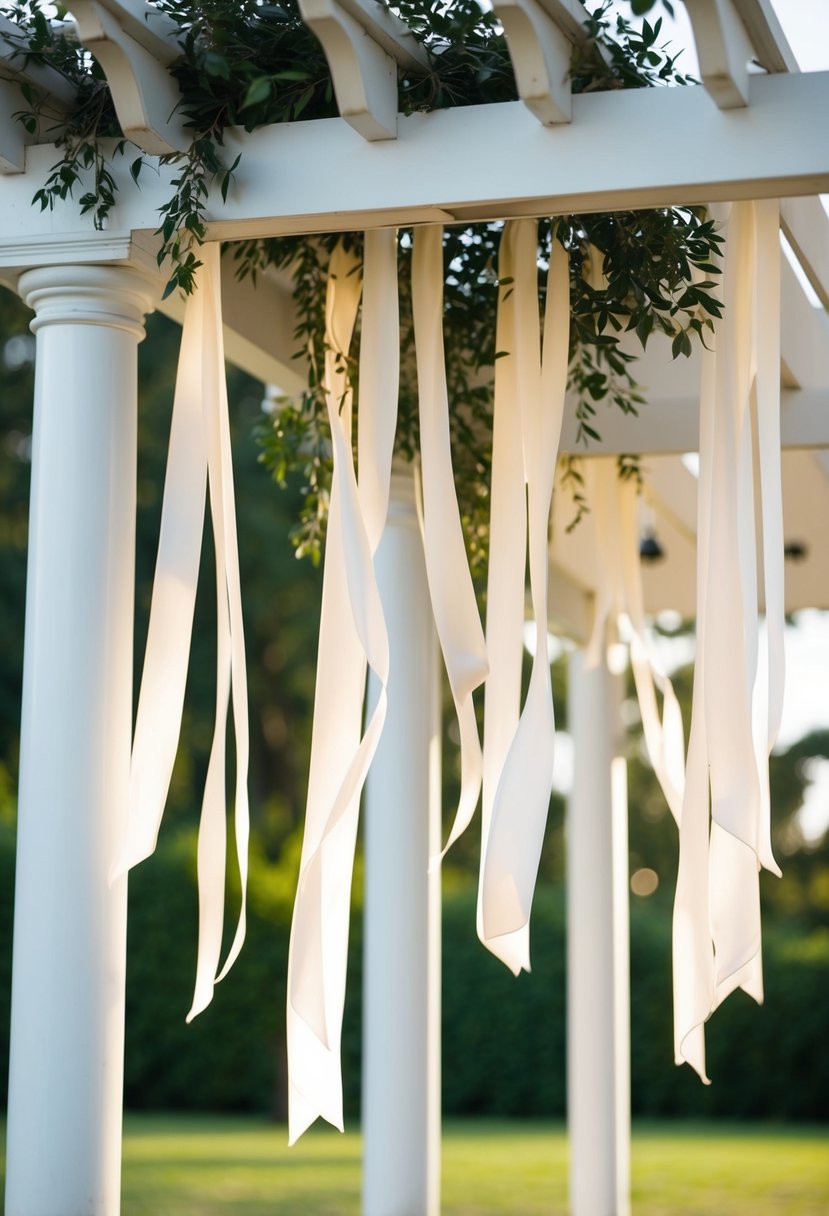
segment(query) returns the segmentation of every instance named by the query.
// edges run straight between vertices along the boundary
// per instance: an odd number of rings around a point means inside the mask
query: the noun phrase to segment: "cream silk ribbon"
[[[444,853],[468,826],[476,807],[482,782],[482,757],[472,693],[485,681],[489,670],[487,652],[465,550],[451,460],[449,414],[443,335],[443,227],[437,224],[415,229],[412,262],[412,297],[419,399],[424,553],[432,610],[458,720],[461,752],[461,790],[457,811]]]
[[[510,222],[505,229],[500,278],[513,278],[512,290],[501,289],[498,346],[504,353],[497,383],[492,517],[496,548],[490,559],[489,589],[495,593],[488,614],[488,644],[496,677],[487,699],[487,756],[484,763],[487,783],[478,924],[483,943],[515,973],[529,969],[529,917],[551,794],[555,729],[550,667],[547,649],[548,603],[548,529],[567,381],[570,307],[568,254],[554,237],[548,275],[542,351],[538,296],[537,223],[531,219]],[[503,627],[521,634],[517,605],[524,588],[524,556],[527,551],[536,642],[527,696],[516,725],[516,694],[520,679],[520,660],[514,640],[497,636]],[[509,512],[509,518],[495,519],[495,510]],[[519,424],[520,450],[512,433]],[[526,483],[526,513],[522,502]]]
[[[352,443],[352,394],[346,361],[356,321],[362,286],[357,259],[338,244],[331,257],[325,309],[326,341],[324,387],[332,435],[334,464],[325,559],[312,743],[305,830],[289,952],[287,1019],[289,1082],[289,1139],[292,1144],[319,1115],[343,1129],[340,1044],[345,988],[350,897],[360,793],[386,717],[389,644],[372,562],[386,521],[398,392],[399,360],[399,324],[397,306],[397,244],[394,230],[366,233],[360,367],[360,404],[358,418],[359,486],[355,473]],[[362,736],[360,728],[368,662],[376,676],[379,693]]]
[[[759,1002],[763,997],[760,939],[759,866],[780,874],[771,851],[767,761],[781,720],[783,680],[783,572],[779,437],[779,248],[777,203],[737,203],[719,213],[727,228],[723,284],[725,309],[710,352],[703,352],[697,545],[697,648],[686,786],[680,829],[680,860],[674,918],[675,1047],[677,1062],[688,1061],[707,1083],[703,1023],[731,991],[740,986]],[[758,645],[755,486],[760,488],[767,645],[761,652]]]
[[[596,458],[586,462],[585,477],[586,491],[597,536],[599,584],[593,633],[587,649],[587,663],[594,664],[605,661],[602,649],[611,615],[627,614],[631,629],[630,652],[632,670],[648,757],[676,822],[680,820],[685,777],[684,735],[681,710],[670,680],[662,669],[655,654],[645,619],[639,547],[638,494],[633,479],[620,480],[614,458]],[[656,688],[662,693],[663,702],[661,719],[657,705]]]
[[[195,290],[187,301],[173,410],[157,562],[132,753],[126,839],[114,873],[119,875],[154,852],[179,740],[204,522],[205,488],[208,484],[214,537],[217,598],[217,683],[215,724],[203,800],[198,846],[199,935],[195,991],[188,1021],[209,1004],[216,981],[223,978],[238,955],[245,937],[249,814],[247,788],[249,746],[245,658],[221,308],[220,250],[216,243],[202,248]],[[228,702],[232,698],[236,750],[235,833],[242,896],[237,929],[222,971],[218,976],[223,927],[226,854],[225,759]]]

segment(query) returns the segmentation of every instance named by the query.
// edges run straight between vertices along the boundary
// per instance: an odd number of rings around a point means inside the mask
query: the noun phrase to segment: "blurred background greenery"
[[[295,559],[288,534],[297,512],[301,486],[279,492],[259,463],[255,430],[261,423],[262,386],[234,371],[229,382],[250,694],[252,839],[248,941],[241,957],[209,1008],[189,1027],[184,1024],[194,973],[196,933],[195,833],[212,729],[215,607],[209,553],[203,559],[182,739],[158,851],[130,879],[126,1070],[126,1104],[129,1109],[252,1112],[284,1117],[286,1102],[284,1003],[289,923],[299,859],[319,607],[320,571]],[[673,1064],[670,967],[671,897],[676,867],[676,832],[642,751],[635,720],[630,731],[630,869],[653,869],[660,882],[653,895],[631,896],[632,1102],[636,1115],[824,1120],[829,1112],[829,1052],[825,1043],[829,969],[829,838],[805,840],[797,824],[811,757],[829,756],[829,732],[811,735],[771,761],[776,844],[785,872],[781,881],[765,876],[763,891],[767,1006],[761,1011],[737,992],[709,1025],[709,1089]],[[565,975],[562,802],[555,797],[533,916],[533,972],[516,980],[479,945],[475,933],[476,842],[474,829],[456,846],[444,870],[443,1104],[447,1115],[561,1117],[565,1101]],[[0,292],[0,1094],[4,1095],[7,1075],[14,853],[30,451],[33,340],[27,330],[29,314],[10,293]],[[162,317],[153,316],[140,355],[136,664],[137,690],[151,593],[179,330]],[[343,1054],[347,1106],[353,1118],[359,1107],[361,924],[360,865],[358,860]],[[451,808],[458,781],[451,739],[445,753],[445,805]],[[565,725],[565,663],[553,669],[560,727]],[[685,669],[675,682],[687,706],[691,673]],[[238,899],[238,879],[229,875],[229,922]]]

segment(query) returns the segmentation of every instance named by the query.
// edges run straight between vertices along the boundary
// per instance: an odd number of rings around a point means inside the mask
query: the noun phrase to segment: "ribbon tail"
[[[415,229],[412,263],[412,300],[418,378],[425,561],[432,608],[461,733],[462,785],[458,808],[443,855],[470,823],[480,794],[483,762],[472,698],[473,691],[483,683],[489,671],[485,643],[466,555],[452,469],[448,397],[442,327],[443,305],[443,228],[437,224]]]

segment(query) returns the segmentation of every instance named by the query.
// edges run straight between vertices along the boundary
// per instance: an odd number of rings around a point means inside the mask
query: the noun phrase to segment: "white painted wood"
[[[519,94],[522,100],[541,123],[547,125],[570,122],[572,115],[570,77],[571,43],[537,0],[493,0],[493,8],[503,26],[512,62]]]
[[[225,152],[228,165],[240,151],[242,159],[226,205],[215,197],[208,206],[209,234],[215,240],[281,233],[344,230],[445,218],[463,220],[560,213],[815,193],[829,189],[829,142],[814,115],[829,112],[829,72],[751,77],[749,106],[737,111],[719,111],[701,87],[629,90],[574,96],[572,123],[543,128],[519,101],[398,117],[398,140],[367,144],[338,118],[285,124],[253,132],[228,131]],[[39,235],[53,237],[91,236],[91,222],[71,201],[42,216],[31,206],[31,196],[54,162],[53,147],[29,148],[26,175],[4,179],[0,197],[4,218],[0,247]],[[172,167],[142,174],[140,190],[130,181],[128,161],[114,164],[121,188],[107,234],[156,229],[158,207],[170,199]],[[493,150],[498,149],[498,173],[492,173]],[[682,131],[694,131],[694,139],[677,138]]]
[[[107,78],[123,134],[149,154],[161,155],[188,149],[193,133],[186,130],[183,117],[178,108],[180,97],[177,85],[165,68],[177,55],[176,28],[172,21],[139,0],[75,0],[71,8],[77,22],[80,41],[94,53]]]
[[[748,104],[749,88],[748,65],[754,56],[753,44],[732,0],[686,0],[686,8],[692,24],[703,84],[720,109],[738,108]]]
[[[126,930],[126,878],[110,886],[109,877],[127,799],[132,713],[137,377],[137,344],[143,334],[143,314],[152,305],[153,287],[143,275],[129,269],[81,266],[31,270],[20,280],[21,295],[34,310],[37,345],[14,934],[6,1190],[6,1216],[116,1216],[119,1206]]]
[[[613,885],[613,931],[614,935],[613,1016],[615,1067],[615,1161],[619,1216],[629,1216],[631,1177],[631,1076],[629,876],[628,791],[626,758],[616,754],[611,763],[611,865]],[[624,693],[621,675],[611,673],[617,704],[617,715]]]
[[[799,66],[781,26],[771,0],[734,0],[734,7],[742,22],[752,43],[757,60],[767,72],[799,71]]]
[[[9,80],[0,79],[0,174],[23,173],[25,163],[26,131],[12,116],[18,110],[22,109],[25,104],[17,86]]]
[[[426,66],[428,60],[403,23],[398,21],[386,10],[368,0],[298,0],[301,17],[320,40],[328,62],[336,98],[342,118],[369,142],[397,138],[397,62]]]
[[[784,257],[781,261],[781,355],[783,384],[807,390],[825,391],[829,384],[829,312],[810,305],[789,262]]]
[[[440,1062],[440,873],[428,874],[428,859],[440,852],[440,723],[438,653],[410,466],[395,464],[388,524],[375,561],[389,634],[390,666],[388,713],[381,740],[366,782],[363,1043],[363,1216],[436,1216],[439,1211]]]
[[[809,280],[825,309],[829,310],[829,216],[818,197],[806,197],[781,200],[781,226]]]
[[[698,393],[689,391],[687,396],[666,399],[654,398],[642,407],[637,417],[626,415],[608,405],[596,421],[601,438],[586,445],[575,443],[576,424],[569,406],[565,420],[566,435],[562,442],[562,450],[588,457],[642,451],[657,455],[680,454],[698,449]],[[829,387],[816,389],[783,389],[781,393],[781,440],[783,449],[825,447],[829,442]]]
[[[585,18],[585,12],[580,0],[538,0],[541,6],[573,45],[586,44],[588,40],[584,24]]]
[[[629,973],[627,957],[627,813],[623,777],[614,761],[619,744],[620,676],[612,674],[604,661],[588,668],[583,651],[576,651],[569,664],[568,721],[574,744],[574,776],[567,814],[567,964],[568,1124],[570,1140],[570,1211],[573,1216],[629,1216],[629,1172],[630,1097],[629,1088]]]
[[[339,0],[298,0],[301,16],[320,40],[327,59],[341,117],[369,142],[395,139],[397,134],[397,66],[395,60],[373,40],[365,29],[340,5]]]
[[[425,70],[429,65],[428,53],[414,37],[406,25],[376,0],[339,0],[340,7],[351,15],[375,42],[402,67]]]

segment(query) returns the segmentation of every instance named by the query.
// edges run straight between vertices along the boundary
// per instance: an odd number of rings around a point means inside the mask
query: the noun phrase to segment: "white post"
[[[137,346],[153,293],[147,278],[131,268],[69,265],[28,271],[20,278],[19,293],[36,314],[31,326],[37,337],[15,909],[7,1153],[6,1216],[114,1216],[119,1212],[127,880],[108,885],[114,847],[126,802],[132,710],[137,381]]]
[[[394,466],[389,516],[376,563],[390,640],[389,715],[367,782],[365,802],[365,880],[362,1121],[364,1142],[363,1207],[364,1216],[436,1216],[439,1210],[440,1096],[440,874],[427,874],[428,860],[440,850],[440,718],[437,641],[432,618],[422,543],[417,520],[411,468]]]
[[[574,776],[567,817],[567,852],[568,1124],[570,1143],[570,1203],[572,1216],[627,1216],[630,1211],[630,1118],[627,810],[625,760],[616,755],[620,739],[619,706],[621,695],[620,676],[611,672],[603,656],[597,666],[589,667],[582,652],[576,652],[569,668],[569,726],[574,742]]]

